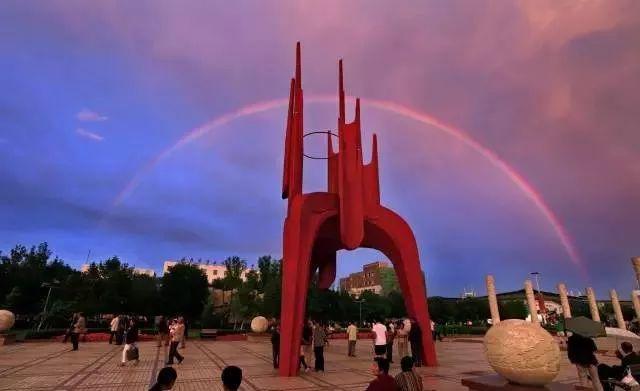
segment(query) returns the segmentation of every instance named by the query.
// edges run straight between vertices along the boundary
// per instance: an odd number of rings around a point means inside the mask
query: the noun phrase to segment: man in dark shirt
[[[377,376],[373,381],[372,380],[366,390],[367,391],[394,391],[398,390],[397,386],[393,377],[388,374],[389,370],[389,361],[385,358],[380,357],[376,357],[374,360],[375,362],[373,366],[373,373]]]
[[[279,360],[280,338],[280,325],[276,322],[271,325],[271,334],[272,354],[273,366],[275,369],[279,368]]]
[[[418,367],[422,366],[422,334],[420,326],[413,317],[411,320],[411,327],[409,332],[408,339],[411,349],[412,357],[414,361],[414,366]]]
[[[616,355],[621,361],[621,365],[610,366],[605,364],[598,365],[598,373],[599,377],[603,383],[603,388],[605,391],[614,390],[614,386],[606,382],[607,379],[612,379],[619,380],[623,379],[629,366],[635,364],[640,364],[640,355],[633,351],[633,345],[628,342],[623,342],[619,350],[616,351]]]

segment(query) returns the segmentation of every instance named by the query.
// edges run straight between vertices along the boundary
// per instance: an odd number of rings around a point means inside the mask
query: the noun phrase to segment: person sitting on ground
[[[157,379],[153,386],[148,391],[154,391],[171,390],[177,378],[177,372],[171,367],[164,367],[158,372]]]
[[[228,366],[223,369],[221,376],[224,391],[233,391],[238,390],[241,384],[242,380],[242,371],[239,367],[235,366]]]
[[[626,341],[621,344],[620,349],[616,351],[616,355],[621,361],[621,365],[610,366],[606,364],[598,364],[598,375],[603,383],[603,389],[606,391],[613,390],[614,386],[606,382],[607,379],[613,379],[619,381],[623,379],[629,366],[635,364],[640,364],[640,355],[633,351],[633,345]]]
[[[423,386],[421,377],[415,373],[413,369],[414,363],[412,357],[406,356],[402,358],[400,363],[401,365],[402,372],[395,376],[395,383],[399,391],[423,391]]]
[[[380,357],[376,357],[374,360],[375,362],[373,366],[372,371],[376,377],[369,385],[365,391],[394,391],[398,390],[394,378],[388,374],[389,370],[389,361],[385,358]]]

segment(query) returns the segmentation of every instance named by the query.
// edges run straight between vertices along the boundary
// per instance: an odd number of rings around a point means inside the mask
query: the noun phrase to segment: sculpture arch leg
[[[299,350],[302,331],[301,327],[303,323],[309,280],[310,256],[303,256],[304,250],[302,241],[291,239],[298,239],[302,234],[301,226],[288,220],[285,224],[285,230],[296,230],[295,235],[285,237],[282,272],[281,330],[281,335],[286,336],[280,339],[280,358],[279,375],[284,376],[295,376],[298,370]]]
[[[380,208],[378,214],[382,216],[374,221],[367,221],[365,246],[376,249],[384,253],[393,264],[402,290],[409,316],[415,318],[420,326],[422,335],[422,355],[424,363],[429,366],[437,366],[437,360],[430,330],[431,321],[429,316],[425,283],[420,263],[416,241],[411,230],[404,220],[391,211],[385,208]]]
[[[281,322],[280,359],[279,374],[283,376],[294,376],[298,373],[299,353],[302,334],[302,328],[306,310],[306,305],[314,245],[321,230],[332,225],[325,225],[326,221],[331,223],[331,217],[336,215],[334,207],[336,200],[335,196],[320,194],[312,194],[296,199],[291,205],[284,229],[284,239],[282,283]],[[318,255],[325,259],[333,260],[335,266],[335,248],[331,257],[331,251],[320,251]],[[316,264],[327,275],[331,274],[332,264],[327,262],[323,265]]]

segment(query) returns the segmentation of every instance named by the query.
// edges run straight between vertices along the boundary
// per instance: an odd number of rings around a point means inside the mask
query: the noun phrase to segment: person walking
[[[386,332],[386,357],[389,362],[389,363],[393,363],[393,345],[395,337],[395,329],[390,327],[389,327]]]
[[[347,328],[348,348],[348,356],[351,357],[356,357],[356,353],[357,331],[358,331],[356,326],[355,326],[354,322],[351,322]]]
[[[374,341],[374,348],[375,358],[380,357],[384,358],[386,354],[387,348],[387,343],[386,336],[387,328],[383,324],[378,321],[376,321],[372,328],[372,332],[373,332],[375,336]]]
[[[109,344],[113,344],[113,340],[116,335],[118,328],[119,319],[119,315],[116,314],[112,319],[110,323],[110,333]]]
[[[309,319],[303,324],[302,337],[303,351],[305,356],[306,364],[311,365],[312,348],[313,342],[313,330],[312,323]]]
[[[168,346],[168,335],[169,329],[167,320],[164,315],[160,315],[156,320],[156,324],[158,332],[157,337],[157,347],[161,347],[164,342],[164,346]]]
[[[174,365],[174,358],[177,358],[179,365],[183,362],[184,358],[178,351],[178,346],[182,341],[184,337],[185,326],[184,325],[184,319],[181,317],[179,317],[176,322],[173,326],[170,333],[171,335],[171,340],[170,344],[169,355],[167,365]]]
[[[86,333],[86,319],[83,313],[79,312],[72,330],[71,335],[71,339],[73,347],[72,350],[77,352],[79,345],[79,341],[80,335]]]
[[[431,329],[432,339],[435,343],[436,340],[436,323],[432,320],[430,320],[430,325]]]
[[[318,321],[314,322],[313,335],[313,341],[314,355],[315,359],[314,366],[316,372],[320,371],[324,372],[324,346],[326,342],[326,334],[324,328]]]
[[[183,340],[182,338],[181,345],[181,349],[185,349],[186,347],[186,340],[188,336],[188,330],[189,332],[190,323],[183,317],[179,317],[183,319],[184,331]]]
[[[408,336],[408,340],[411,347],[411,352],[414,363],[416,367],[422,366],[422,336],[421,329],[419,325],[415,319],[411,319],[411,324]]]
[[[135,319],[131,317],[129,324],[129,326],[125,332],[124,339],[125,344],[122,353],[122,358],[120,366],[124,366],[128,360],[129,361],[134,360],[136,366],[139,362],[139,356],[138,349],[136,343],[138,339],[139,335],[139,331],[137,323]]]
[[[299,369],[301,365],[302,366],[305,372],[308,372],[310,368],[305,359],[305,356],[304,341],[301,341],[301,343],[299,353]]]
[[[410,356],[406,356],[401,359],[401,366],[402,372],[395,376],[395,383],[399,391],[423,391],[423,386],[421,377],[414,372],[413,367],[413,360]]]
[[[69,326],[66,331],[62,342],[65,343],[66,343],[69,338],[70,338],[73,331],[74,326],[77,320],[77,313],[73,313],[70,321]]]
[[[271,333],[272,355],[272,360],[274,369],[279,369],[280,341],[280,327],[278,323],[274,322],[271,326]]]
[[[407,330],[404,326],[403,322],[399,321],[396,327],[396,339],[397,343],[398,354],[401,359],[408,355],[408,334]]]
[[[123,315],[119,315],[118,318],[117,328],[116,335],[116,340],[115,344],[117,345],[121,345],[123,344],[124,334],[128,324],[128,320],[127,316]]]
[[[149,389],[149,391],[158,391],[171,390],[173,387],[177,378],[177,373],[175,369],[171,367],[164,367],[158,373],[156,382]]]

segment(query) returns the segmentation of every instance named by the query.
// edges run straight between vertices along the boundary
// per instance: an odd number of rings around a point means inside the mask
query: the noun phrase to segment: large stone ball
[[[523,385],[542,386],[549,383],[558,375],[560,368],[560,350],[558,344],[548,332],[538,325],[518,319],[510,319],[500,322],[489,329],[484,338],[485,352],[489,363],[496,372],[511,382]]]
[[[251,330],[256,333],[265,333],[268,327],[268,322],[266,318],[262,316],[258,316],[254,318],[253,318],[251,322]]]
[[[10,329],[14,324],[15,322],[15,316],[11,311],[5,310],[0,310],[0,332],[6,331]]]

